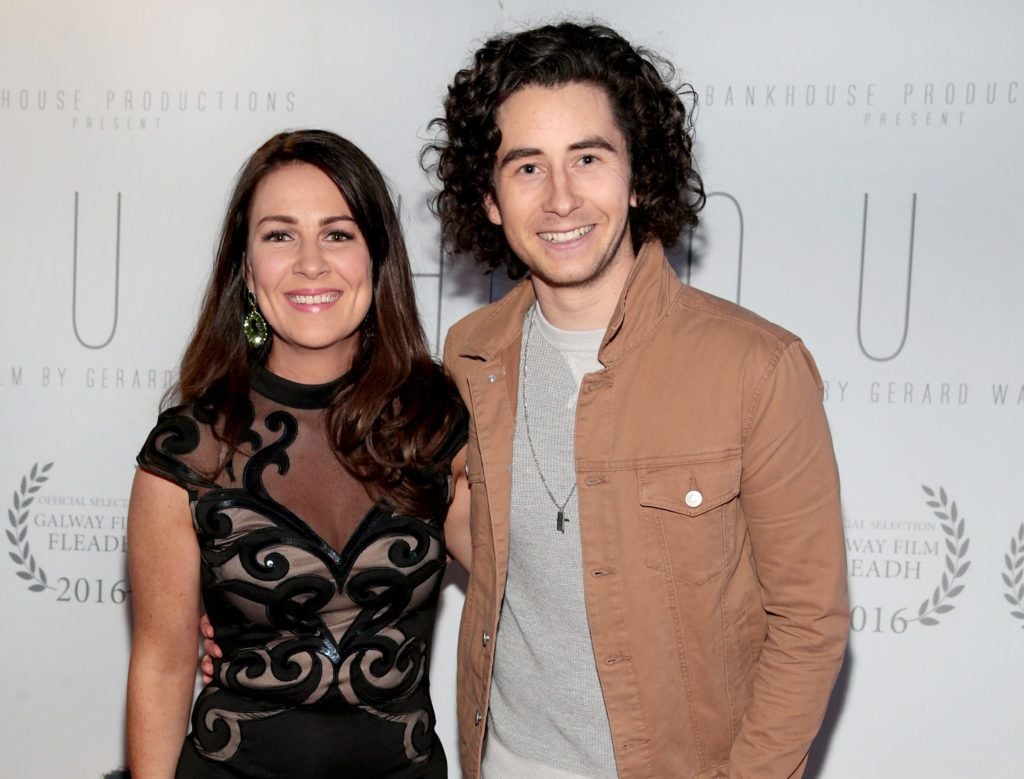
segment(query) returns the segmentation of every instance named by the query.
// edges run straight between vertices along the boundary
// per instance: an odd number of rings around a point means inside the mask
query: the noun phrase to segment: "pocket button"
[[[687,506],[691,508],[697,508],[703,503],[703,496],[701,492],[697,490],[691,490],[686,493],[684,500]]]

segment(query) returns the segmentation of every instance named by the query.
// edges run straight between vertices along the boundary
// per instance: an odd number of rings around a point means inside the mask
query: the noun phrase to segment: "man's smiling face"
[[[495,159],[494,196],[486,198],[487,215],[494,224],[501,225],[510,247],[533,274],[534,281],[552,289],[590,287],[608,282],[616,297],[634,259],[629,226],[629,208],[636,203],[631,187],[630,161],[625,139],[614,118],[607,94],[599,86],[583,83],[570,83],[552,88],[528,86],[516,91],[500,105],[495,118],[502,140]]]

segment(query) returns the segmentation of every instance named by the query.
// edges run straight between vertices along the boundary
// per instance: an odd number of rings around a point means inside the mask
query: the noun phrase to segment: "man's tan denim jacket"
[[[636,261],[598,353],[604,369],[584,377],[577,403],[575,445],[585,597],[594,654],[578,662],[597,662],[620,777],[800,777],[843,658],[848,629],[848,602],[837,471],[822,402],[821,382],[812,358],[797,337],[737,306],[680,284],[658,244],[647,244]],[[527,280],[501,300],[464,318],[450,330],[444,358],[473,417],[467,451],[472,507],[472,565],[460,632],[457,676],[460,755],[464,778],[477,779],[486,724],[492,662],[508,562],[511,467],[522,322],[535,296]]]

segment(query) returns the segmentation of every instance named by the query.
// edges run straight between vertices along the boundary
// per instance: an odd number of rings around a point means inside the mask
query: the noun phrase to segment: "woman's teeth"
[[[322,304],[331,303],[335,301],[340,297],[340,293],[334,292],[326,293],[314,295],[287,295],[288,299],[294,303],[307,305],[312,304]]]

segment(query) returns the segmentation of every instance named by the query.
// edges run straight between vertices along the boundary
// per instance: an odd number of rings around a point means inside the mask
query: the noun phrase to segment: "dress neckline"
[[[250,383],[253,390],[267,398],[288,407],[299,409],[321,409],[327,407],[331,399],[341,387],[348,383],[349,379],[347,373],[330,382],[319,384],[303,384],[289,380],[272,373],[263,366],[256,364],[251,367]]]

